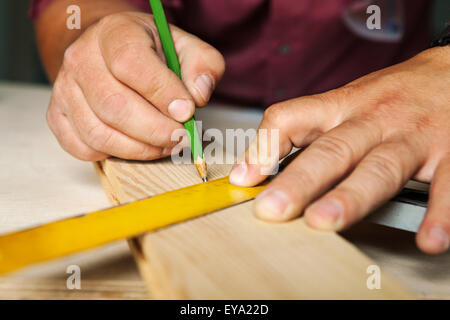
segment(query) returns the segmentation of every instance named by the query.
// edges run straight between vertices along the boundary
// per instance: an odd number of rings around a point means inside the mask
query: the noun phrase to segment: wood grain
[[[252,201],[141,236],[130,242],[141,272],[149,287],[151,297],[163,299],[398,299],[415,298],[413,294],[383,272],[380,290],[369,290],[366,285],[367,277],[366,268],[375,263],[344,239],[334,233],[317,232],[307,227],[301,218],[285,224],[272,224],[255,219],[251,212]],[[193,165],[177,165],[168,160],[149,162],[130,162],[114,159],[110,159],[101,163],[98,168],[105,189],[113,202],[123,203],[201,182]],[[209,165],[209,179],[221,177],[229,172],[230,166]]]

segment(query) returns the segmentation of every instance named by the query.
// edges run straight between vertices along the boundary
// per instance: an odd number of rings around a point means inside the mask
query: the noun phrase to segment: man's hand
[[[263,219],[275,221],[285,221],[296,217],[304,211],[306,222],[316,229],[339,231],[361,219],[397,193],[410,178],[426,182],[432,182],[427,214],[417,235],[417,245],[426,253],[440,253],[449,249],[450,237],[450,46],[428,50],[403,63],[366,76],[338,89],[323,94],[295,99],[271,106],[265,113],[260,128],[265,129],[279,128],[279,148],[280,158],[286,156],[292,148],[309,146],[281,173],[273,180],[255,202],[254,209],[257,216]],[[249,164],[249,150],[245,156],[233,169],[229,180],[234,184],[245,186],[255,185],[267,177],[261,173],[261,166],[268,163]],[[255,140],[258,151],[263,142]],[[273,160],[269,167],[275,165]]]
[[[126,12],[107,16],[92,25],[65,51],[64,58],[53,88],[53,93],[47,114],[48,124],[63,148],[78,159],[94,161],[103,159],[111,155],[125,159],[148,160],[170,155],[172,148],[180,141],[171,141],[171,134],[175,129],[183,128],[182,123],[191,118],[196,106],[204,106],[208,101],[213,89],[224,73],[224,61],[222,55],[214,48],[192,35],[172,26],[171,30],[181,66],[183,82],[166,66],[157,31],[151,15],[137,12]]]

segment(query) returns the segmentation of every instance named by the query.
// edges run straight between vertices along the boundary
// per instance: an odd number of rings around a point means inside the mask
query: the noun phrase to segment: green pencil
[[[160,0],[149,0],[153,13],[155,22],[166,59],[169,68],[181,79],[181,71],[177,55],[175,49],[172,36],[166,19],[163,7]],[[191,119],[184,123],[185,128],[189,138],[191,150],[195,165],[203,182],[207,182],[207,169],[203,151],[202,144],[194,117],[191,118]]]

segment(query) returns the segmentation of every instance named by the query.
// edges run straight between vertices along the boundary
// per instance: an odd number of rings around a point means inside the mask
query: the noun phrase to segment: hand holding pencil
[[[158,49],[157,29],[152,15],[138,12],[126,12],[107,15],[76,38],[67,50],[63,58],[50,60],[63,62],[58,74],[49,72],[50,77],[54,83],[54,89],[47,115],[49,125],[63,148],[72,155],[82,160],[95,161],[104,159],[109,156],[137,160],[149,160],[168,156],[177,142],[170,139],[173,131],[177,129],[184,129],[183,124],[193,117],[195,106],[202,107],[207,103],[215,85],[220,79],[224,70],[224,63],[221,54],[212,47],[194,36],[174,27],[172,31],[173,40],[181,58],[180,72],[183,76],[183,81],[172,71],[166,65],[164,56]]]
[[[180,65],[178,59],[173,40],[165,15],[163,7],[160,0],[150,0],[150,4],[154,15],[155,23],[157,27],[161,43],[166,59],[169,68],[182,80]],[[192,155],[197,170],[203,182],[207,182],[207,168],[203,150],[202,143],[194,117],[193,117],[184,123],[189,138]]]

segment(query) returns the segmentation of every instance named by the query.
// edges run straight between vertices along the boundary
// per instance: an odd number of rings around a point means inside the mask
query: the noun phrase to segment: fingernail
[[[195,106],[193,102],[189,100],[178,99],[173,101],[169,104],[168,110],[169,114],[176,120],[180,122],[184,122],[188,120],[192,115],[194,112]]]
[[[213,88],[213,81],[210,76],[206,75],[207,74],[203,74],[199,76],[198,76],[196,80],[195,81],[195,85],[197,90],[205,101],[208,101],[212,92]]]
[[[237,185],[240,186],[244,184],[245,179],[248,169],[248,167],[245,161],[243,161],[233,168],[229,176],[229,180],[231,184]]]
[[[305,211],[305,216],[308,223],[312,226],[319,229],[328,230],[336,230],[341,228],[343,224],[343,217],[344,209],[342,203],[338,200],[334,198],[325,198],[327,199],[320,200],[314,203],[309,207]]]
[[[429,230],[428,235],[428,240],[434,247],[438,247],[442,251],[444,251],[448,249],[450,244],[450,240],[449,236],[445,230],[443,228],[439,227],[433,227]]]
[[[282,220],[286,218],[288,209],[291,201],[287,195],[282,191],[276,189],[274,190],[266,190],[261,193],[256,199],[254,206],[255,212],[258,217],[263,219],[270,220]]]

